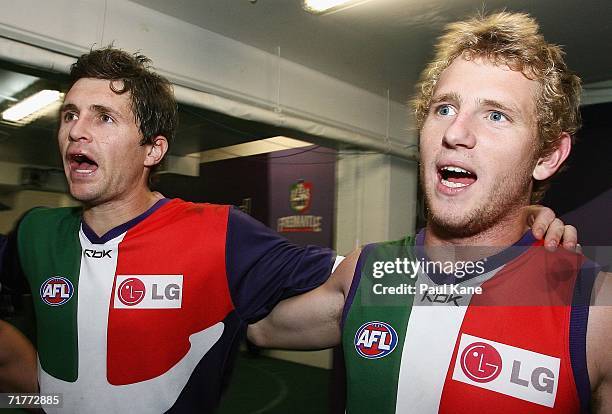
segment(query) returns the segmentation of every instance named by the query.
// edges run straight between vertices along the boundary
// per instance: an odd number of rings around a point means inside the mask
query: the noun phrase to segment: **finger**
[[[578,243],[577,242],[575,250],[577,252],[575,253],[582,254],[583,250],[581,245]]]
[[[554,221],[556,217],[554,211],[547,207],[539,206],[532,212],[533,220],[532,231],[536,239],[540,240],[547,232],[550,226]]]
[[[560,219],[556,218],[551,222],[545,235],[544,242],[545,247],[550,250],[554,251],[558,245],[564,233],[565,229],[564,223]]]
[[[564,225],[564,232],[562,236],[563,247],[568,250],[575,251],[577,246],[577,230],[574,226],[570,225]]]

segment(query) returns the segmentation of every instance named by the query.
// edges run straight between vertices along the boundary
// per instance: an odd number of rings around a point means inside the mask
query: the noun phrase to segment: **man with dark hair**
[[[3,286],[26,289],[25,279],[33,295],[37,324],[40,392],[63,394],[62,413],[128,412],[132,413],[191,412],[211,412],[215,407],[239,341],[248,324],[265,317],[278,301],[312,289],[326,281],[335,258],[329,249],[295,246],[233,207],[167,200],[150,191],[147,184],[151,172],[165,156],[176,125],[176,106],[169,82],[147,69],[148,59],[107,47],[82,56],[71,68],[72,83],[61,109],[58,142],[71,195],[83,203],[83,208],[36,209],[26,214],[11,237],[6,256],[17,262],[14,266],[3,266]],[[538,210],[543,231],[551,223],[550,210]],[[559,241],[565,227],[553,220],[553,236]],[[572,228],[568,227],[570,243],[576,239]]]
[[[548,181],[561,167],[569,153],[579,122],[580,80],[567,69],[560,47],[545,42],[535,21],[525,14],[499,13],[450,24],[436,46],[434,58],[423,73],[415,104],[420,140],[420,176],[428,210],[427,227],[416,235],[400,241],[370,245],[348,257],[325,284],[310,292],[279,303],[270,315],[250,328],[249,337],[260,346],[304,349],[330,347],[342,341],[347,373],[347,413],[545,413],[612,412],[612,278],[583,256],[565,251],[547,253],[526,229],[523,207],[540,198]]]
[[[164,199],[148,189],[149,175],[166,154],[177,123],[177,109],[170,83],[147,67],[148,59],[108,47],[85,54],[71,68],[72,83],[61,108],[58,142],[71,195],[82,203],[82,208],[33,209],[24,216],[10,237],[5,257],[18,263],[3,266],[2,287],[32,291],[36,316],[40,393],[63,394],[63,408],[45,407],[47,412],[78,413],[110,413],[211,412],[215,407],[238,344],[248,324],[262,318],[280,300],[320,285],[330,275],[335,256],[329,249],[295,246],[233,207]]]

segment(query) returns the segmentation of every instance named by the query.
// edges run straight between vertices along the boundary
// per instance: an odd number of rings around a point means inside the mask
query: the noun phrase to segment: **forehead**
[[[65,104],[72,104],[80,108],[85,108],[94,105],[99,105],[108,107],[118,111],[132,114],[130,93],[126,92],[121,94],[114,92],[111,88],[111,82],[117,91],[124,87],[121,81],[110,81],[105,79],[87,78],[83,78],[75,82],[66,95],[64,101]]]
[[[478,101],[495,101],[518,108],[523,112],[535,116],[535,104],[539,88],[538,82],[527,78],[523,73],[510,69],[506,64],[495,64],[485,58],[476,58],[469,60],[459,57],[454,60],[450,66],[443,71],[436,85],[434,92],[434,97],[446,94],[456,94],[464,101],[470,101],[474,99]]]

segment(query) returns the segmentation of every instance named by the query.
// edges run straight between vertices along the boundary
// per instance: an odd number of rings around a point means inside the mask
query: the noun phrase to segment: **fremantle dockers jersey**
[[[493,256],[471,263],[472,273],[463,263],[460,277],[440,271],[425,255],[423,247],[424,231],[415,240],[408,238],[400,241],[366,246],[360,256],[343,316],[343,345],[347,374],[347,413],[420,413],[472,414],[477,413],[577,413],[588,409],[590,389],[586,366],[586,327],[590,294],[598,268],[582,256],[559,250],[555,254],[547,252],[528,233],[513,246]]]
[[[21,220],[17,234],[18,256],[32,292],[37,322],[40,392],[63,394],[64,405],[57,413],[171,413],[212,412],[217,402],[237,345],[248,323],[263,318],[280,299],[315,288],[329,276],[333,255],[328,249],[296,247],[246,215],[231,207],[164,199],[137,218],[99,237],[82,221],[79,208],[34,209]],[[11,279],[5,278],[4,282],[11,286]]]

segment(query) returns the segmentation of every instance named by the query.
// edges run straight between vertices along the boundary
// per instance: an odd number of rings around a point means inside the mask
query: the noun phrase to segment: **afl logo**
[[[364,323],[357,331],[354,339],[356,352],[361,356],[367,359],[377,359],[382,358],[391,353],[396,347],[398,340],[398,335],[392,326],[384,322],[374,321]]]
[[[502,359],[498,351],[492,346],[483,342],[476,342],[467,346],[462,353],[460,362],[462,370],[467,377],[475,382],[484,383],[492,381],[499,376],[502,368]]]
[[[136,305],[142,301],[145,296],[146,290],[144,283],[140,279],[134,278],[128,278],[121,283],[119,287],[118,294],[118,298],[124,305],[128,306],[132,306]]]
[[[50,306],[59,306],[64,304],[70,300],[74,292],[73,284],[68,279],[58,276],[47,279],[41,286],[40,291],[40,295],[43,302]]]

